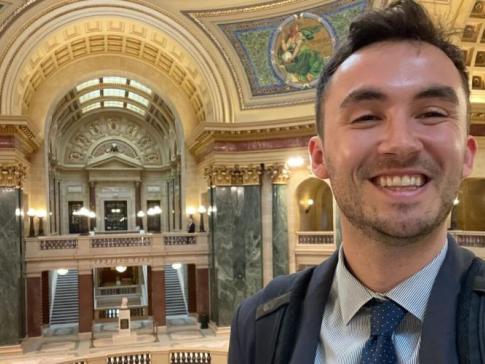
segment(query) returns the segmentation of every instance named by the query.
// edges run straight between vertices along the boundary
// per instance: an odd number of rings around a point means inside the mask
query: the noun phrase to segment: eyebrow
[[[362,89],[358,89],[351,92],[346,96],[340,105],[340,108],[344,108],[352,104],[365,101],[370,101],[374,100],[379,101],[386,101],[389,97],[377,88],[363,88]],[[439,85],[435,86],[431,86],[422,90],[413,97],[414,101],[423,99],[436,98],[452,103],[456,105],[459,104],[459,99],[454,89],[448,86],[442,86]]]

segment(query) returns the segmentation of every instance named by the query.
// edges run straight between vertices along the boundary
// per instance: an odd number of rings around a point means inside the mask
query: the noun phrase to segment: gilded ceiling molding
[[[261,166],[253,166],[251,165],[242,167],[238,165],[232,166],[212,166],[205,169],[204,176],[207,179],[209,186],[223,186],[246,185],[261,185],[261,177],[263,170]]]
[[[290,172],[286,166],[287,165],[281,164],[277,164],[275,165],[265,166],[265,171],[271,178],[273,184],[287,184],[288,180],[290,177]]]
[[[22,188],[25,178],[27,174],[27,167],[20,163],[15,164],[0,164],[0,186],[3,187],[18,188]]]

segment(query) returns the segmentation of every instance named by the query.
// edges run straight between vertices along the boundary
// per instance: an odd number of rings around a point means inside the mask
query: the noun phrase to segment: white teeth
[[[423,185],[424,181],[423,176],[419,175],[405,175],[401,176],[379,176],[377,179],[377,183],[382,187],[419,187]]]

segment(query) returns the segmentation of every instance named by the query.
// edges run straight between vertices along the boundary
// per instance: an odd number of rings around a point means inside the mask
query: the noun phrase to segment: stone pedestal
[[[40,275],[35,277],[28,277],[27,280],[27,333],[28,337],[32,337],[41,336],[42,332],[42,292],[41,279]]]
[[[153,321],[155,322],[157,326],[162,326],[166,325],[165,304],[165,276],[163,270],[155,270],[152,266],[151,273],[151,283],[150,287],[151,293],[151,304]]]
[[[93,281],[92,274],[79,274],[78,278],[79,280],[78,284],[79,294],[79,332],[90,332],[92,328],[92,322],[94,315],[94,309],[93,286]]]
[[[136,342],[137,338],[137,334],[131,331],[131,327],[130,308],[121,308],[119,311],[119,328],[118,333],[113,335],[112,339],[114,344],[126,344]]]

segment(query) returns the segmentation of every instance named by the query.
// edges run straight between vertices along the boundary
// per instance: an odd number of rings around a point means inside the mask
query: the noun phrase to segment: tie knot
[[[376,336],[385,335],[392,335],[392,334],[398,326],[406,314],[406,310],[392,300],[387,300],[383,301],[373,300],[371,307],[371,335],[378,335]]]

